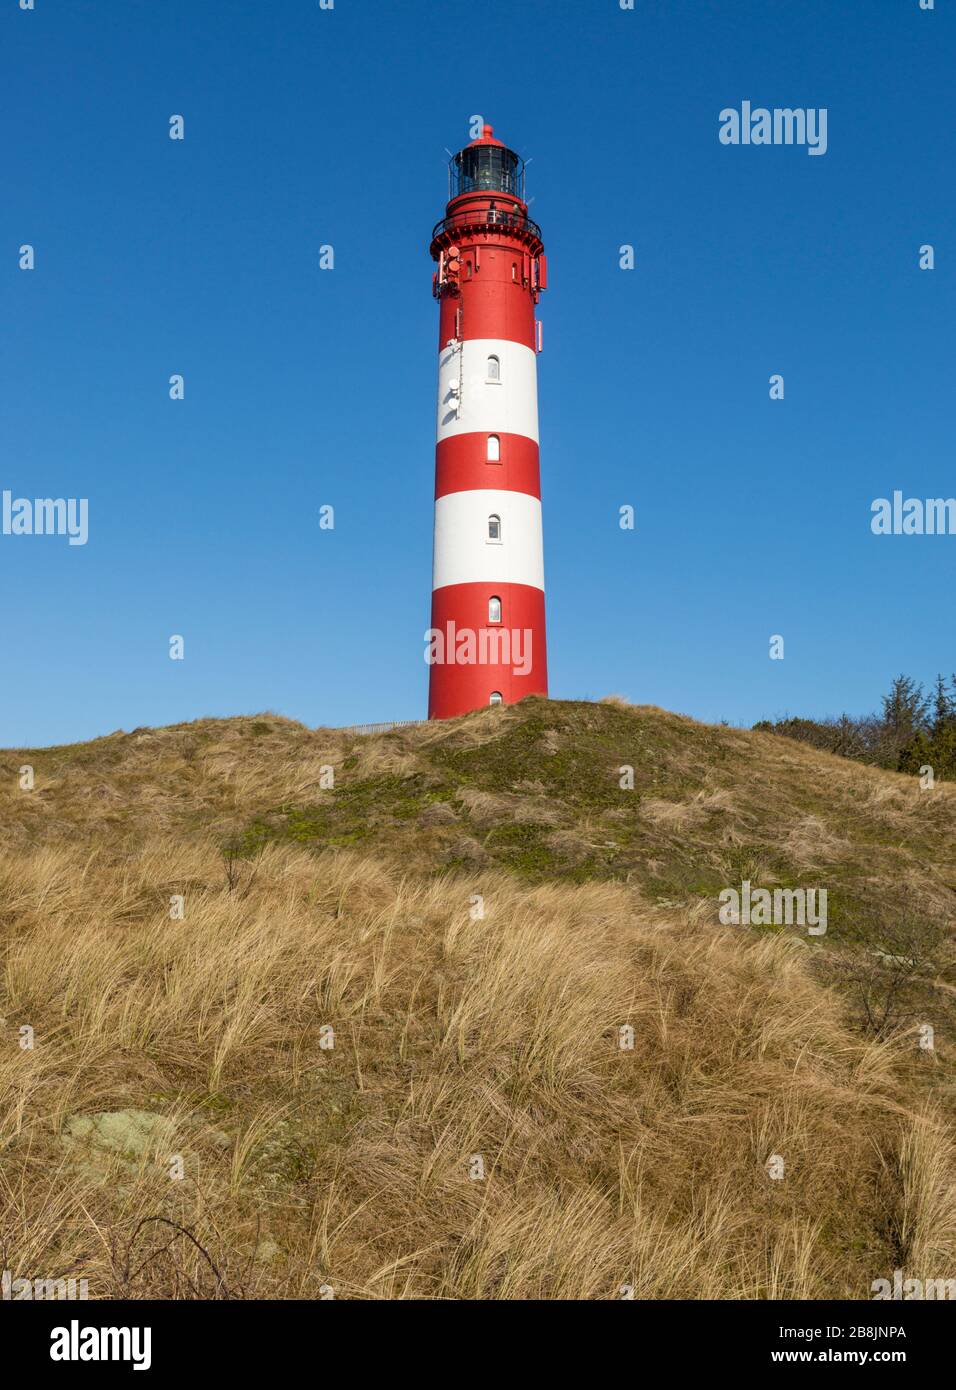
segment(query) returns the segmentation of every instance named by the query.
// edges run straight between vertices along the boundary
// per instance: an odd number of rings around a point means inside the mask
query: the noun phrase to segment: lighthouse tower
[[[481,136],[452,157],[449,167],[449,198],[444,219],[434,228],[430,251],[438,266],[432,285],[440,310],[434,544],[429,719],[449,718],[490,704],[511,703],[530,694],[547,694],[542,525],[539,468],[536,360],[542,341],[534,310],[547,279],[540,229],[529,218],[524,196],[524,162],[484,125]]]

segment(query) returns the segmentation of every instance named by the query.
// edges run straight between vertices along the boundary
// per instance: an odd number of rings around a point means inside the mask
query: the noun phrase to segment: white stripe
[[[439,355],[437,440],[468,432],[511,433],[538,441],[536,356],[533,350],[510,340],[476,339],[443,348]],[[497,356],[500,366],[500,379],[496,383],[488,380],[488,358]]]
[[[453,584],[481,582],[516,583],[544,589],[541,502],[527,494],[499,489],[475,489],[448,494],[436,499],[435,511],[433,589]],[[498,543],[488,541],[488,520],[493,514],[500,518],[502,540]]]

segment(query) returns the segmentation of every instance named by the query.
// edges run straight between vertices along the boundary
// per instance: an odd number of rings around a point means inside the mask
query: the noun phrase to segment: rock
[[[60,1137],[61,1144],[85,1160],[80,1166],[90,1175],[105,1180],[111,1164],[110,1155],[116,1155],[126,1167],[136,1166],[142,1158],[152,1150],[158,1150],[157,1156],[164,1159],[174,1144],[175,1128],[166,1116],[146,1110],[130,1109],[68,1117]]]

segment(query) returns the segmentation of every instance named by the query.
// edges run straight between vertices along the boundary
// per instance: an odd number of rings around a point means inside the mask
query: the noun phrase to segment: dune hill
[[[530,700],[516,706],[373,736],[305,727],[271,714],[120,733],[71,747],[0,752],[0,1263],[17,1277],[86,1277],[91,1297],[871,1298],[870,1283],[900,1268],[924,1280],[952,1274],[956,1247],[952,1130],[953,922],[956,899],[956,790],[841,760],[773,735],[705,725],[646,706]],[[720,924],[717,894],[742,883],[828,889],[828,932]],[[18,786],[22,766],[33,768],[33,789]],[[864,1006],[889,996],[885,1018]]]

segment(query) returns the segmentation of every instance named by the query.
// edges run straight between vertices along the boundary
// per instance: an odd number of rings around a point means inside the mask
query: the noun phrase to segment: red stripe
[[[466,433],[445,438],[436,445],[436,499],[447,494],[460,491],[490,488],[521,492],[540,499],[539,449],[537,443],[525,436],[505,433],[498,435],[500,462],[489,462],[487,457],[489,435],[482,433]]]
[[[544,592],[528,585],[477,583],[446,586],[432,593],[432,629],[442,632],[445,650],[437,652],[444,660],[430,666],[428,719],[450,718],[488,705],[493,691],[499,691],[507,705],[531,694],[547,695],[547,671]],[[451,658],[466,654],[461,645],[462,634],[475,633],[476,657],[482,655],[478,637],[495,629],[488,622],[488,602],[493,595],[502,600],[502,629],[507,629],[512,644],[509,662],[486,661],[461,664]],[[514,644],[511,634],[518,631],[520,643]],[[449,640],[448,623],[455,624]]]
[[[461,246],[461,294],[444,294],[440,301],[439,349],[443,348],[449,340],[501,339],[517,342],[533,350],[536,345],[534,304],[530,287],[522,284],[523,266],[522,250],[503,247],[480,247],[464,242]],[[512,280],[512,265],[517,278]],[[476,268],[476,249],[479,254]]]

